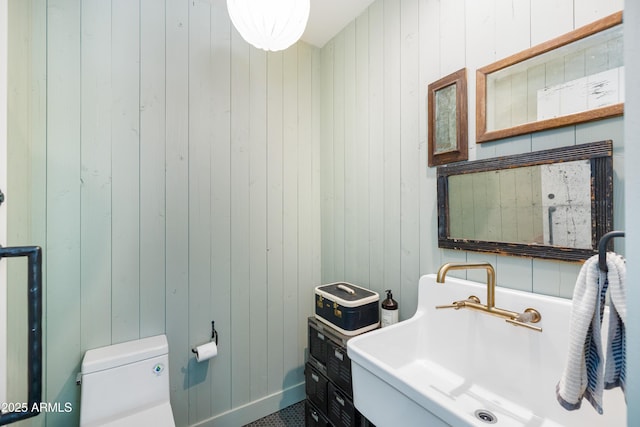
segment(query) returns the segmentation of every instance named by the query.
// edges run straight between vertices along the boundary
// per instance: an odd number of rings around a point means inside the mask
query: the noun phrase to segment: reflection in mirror
[[[435,92],[435,105],[436,109],[435,114],[435,119],[438,125],[435,131],[435,145],[434,154],[441,154],[453,151],[457,148],[457,127],[455,118],[457,117],[456,112],[456,84],[445,87]]]
[[[625,83],[622,12],[620,11],[574,30],[568,33],[477,69],[476,74],[476,142],[484,142],[621,115],[624,110],[624,87]]]
[[[565,163],[542,165],[456,175],[449,177],[449,238],[483,240],[589,249],[591,245],[591,217],[590,164],[587,159]]]
[[[621,24],[552,51],[526,60],[487,75],[487,131],[509,128],[524,124],[583,112],[624,102],[623,28]]]
[[[612,176],[611,141],[600,142],[480,161],[452,164],[438,168],[439,247],[505,253],[569,260],[583,260],[595,253],[598,238],[612,228]]]

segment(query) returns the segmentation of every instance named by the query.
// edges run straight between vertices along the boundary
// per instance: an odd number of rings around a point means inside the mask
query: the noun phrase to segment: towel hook
[[[604,272],[608,272],[608,268],[606,262],[606,257],[607,247],[610,239],[618,237],[625,237],[625,231],[612,231],[603,235],[600,240],[598,246],[598,261],[600,270]]]

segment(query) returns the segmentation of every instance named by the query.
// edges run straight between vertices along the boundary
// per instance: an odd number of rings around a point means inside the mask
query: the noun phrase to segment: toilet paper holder
[[[211,337],[210,341],[214,341],[216,344],[217,346],[218,342],[218,333],[216,329],[215,328],[215,321],[211,321]],[[192,353],[197,354],[196,348],[194,347],[191,349]]]

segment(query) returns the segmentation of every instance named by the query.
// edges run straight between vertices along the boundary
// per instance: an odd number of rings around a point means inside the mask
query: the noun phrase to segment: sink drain
[[[489,411],[481,409],[477,410],[476,410],[474,414],[476,418],[477,418],[482,421],[489,424],[493,424],[497,422],[497,418],[494,414]]]

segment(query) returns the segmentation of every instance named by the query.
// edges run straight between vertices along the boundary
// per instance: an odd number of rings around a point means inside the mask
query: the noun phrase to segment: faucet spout
[[[486,307],[490,310],[495,307],[495,295],[496,275],[493,266],[487,262],[483,262],[479,263],[447,263],[441,266],[437,273],[436,282],[439,283],[445,283],[445,278],[447,273],[452,270],[483,269],[487,270],[487,300]]]
[[[523,313],[519,313],[504,309],[495,306],[495,295],[496,277],[494,267],[489,263],[484,262],[480,263],[448,263],[441,266],[437,273],[436,283],[444,283],[446,275],[449,271],[454,270],[483,269],[487,270],[487,301],[486,305],[480,303],[479,299],[474,296],[470,296],[466,300],[458,301],[454,301],[452,304],[436,306],[436,309],[449,308],[453,308],[457,310],[461,308],[466,308],[483,312],[504,319],[512,325],[525,327],[542,333],[542,327],[532,326],[532,323],[537,323],[541,320],[541,316],[539,312],[532,308],[527,308]]]

